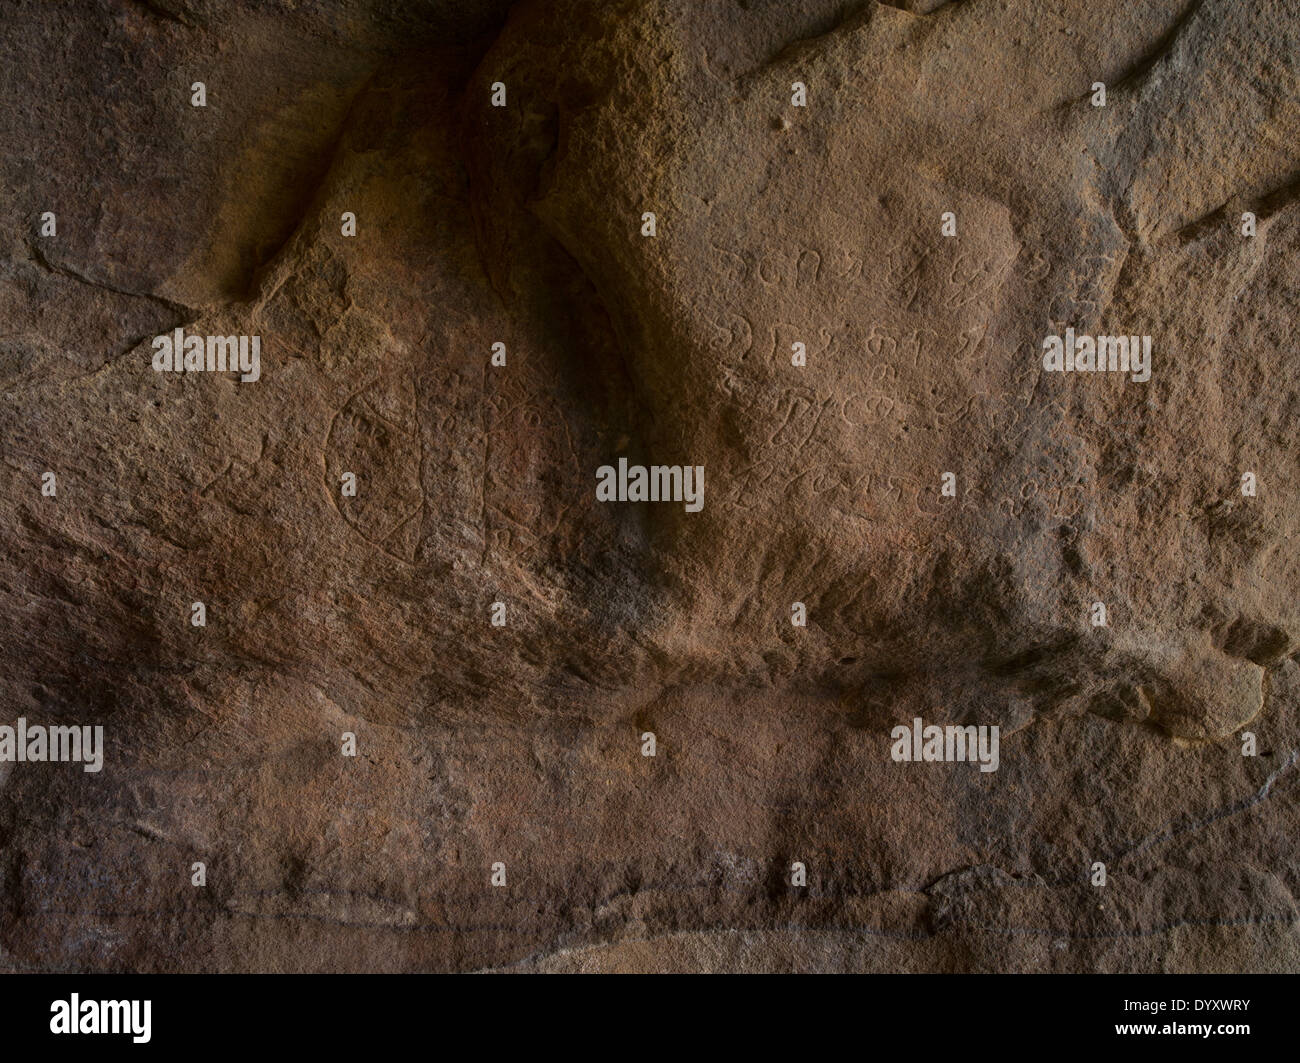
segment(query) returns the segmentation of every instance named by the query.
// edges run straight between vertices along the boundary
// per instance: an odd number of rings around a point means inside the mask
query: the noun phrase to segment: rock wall
[[[1299,971],[1300,473],[1295,442],[1300,404],[1300,6],[1294,0],[1097,2],[673,0],[222,2],[215,0],[4,0],[0,17],[0,630],[4,631],[0,729],[0,970],[578,970]],[[599,469],[702,466],[702,504],[602,500]],[[258,374],[155,369],[179,328],[183,337],[259,337]],[[17,724],[103,727],[102,769],[18,754]],[[995,764],[935,759],[900,731],[924,726],[999,729]],[[1049,371],[1050,340],[1113,337],[1132,337],[1132,370]]]

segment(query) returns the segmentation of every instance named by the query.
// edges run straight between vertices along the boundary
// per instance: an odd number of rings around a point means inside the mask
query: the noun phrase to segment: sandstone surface
[[[1135,0],[1124,2],[663,0],[228,2],[212,0],[4,0],[0,14],[0,721],[103,725],[105,765],[0,763],[0,970],[355,970],[1300,971],[1300,554],[1300,352],[1300,5],[1293,0]],[[174,331],[262,337],[261,379],[153,371],[151,341]],[[1000,768],[892,761],[890,729],[913,721],[1001,727]],[[1043,372],[1042,339],[1064,332],[1152,336],[1151,376]],[[596,469],[618,463],[705,466],[705,506],[598,502]]]

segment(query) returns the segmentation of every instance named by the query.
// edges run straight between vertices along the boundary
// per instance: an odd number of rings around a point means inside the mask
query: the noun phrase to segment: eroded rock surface
[[[673,0],[276,4],[163,0],[56,5],[6,0],[0,26],[0,321],[0,527],[0,722],[102,724],[105,765],[0,763],[0,967],[13,970],[1298,970],[1300,687],[1296,328],[1300,299],[1300,6],[1291,0],[1141,0],[1123,4]],[[915,718],[1001,728],[1000,768],[891,760],[891,728]],[[261,378],[154,372],[151,341],[173,331],[262,337]],[[704,507],[596,501],[596,469],[616,462],[705,466]],[[1153,337],[1151,375],[1043,372],[1042,341],[1065,331]]]

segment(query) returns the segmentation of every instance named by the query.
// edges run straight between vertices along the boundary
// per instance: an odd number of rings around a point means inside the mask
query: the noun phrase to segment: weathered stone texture
[[[220,2],[214,0],[3,1],[0,17],[0,580],[0,720],[103,724],[106,767],[0,763],[0,970],[1299,970],[1300,424],[1300,6],[1293,0],[1067,0],[1061,3],[678,0]],[[173,330],[262,336],[262,380],[153,372],[152,337]],[[892,762],[890,728],[913,719],[1001,726],[1001,768]],[[1042,372],[1040,343],[1065,329],[1153,337],[1152,377]],[[595,471],[617,461],[706,466],[704,509],[596,501]],[[488,887],[492,862],[508,864],[508,887]],[[808,865],[807,888],[788,885],[794,860]],[[340,756],[342,732],[358,735],[359,757]]]

